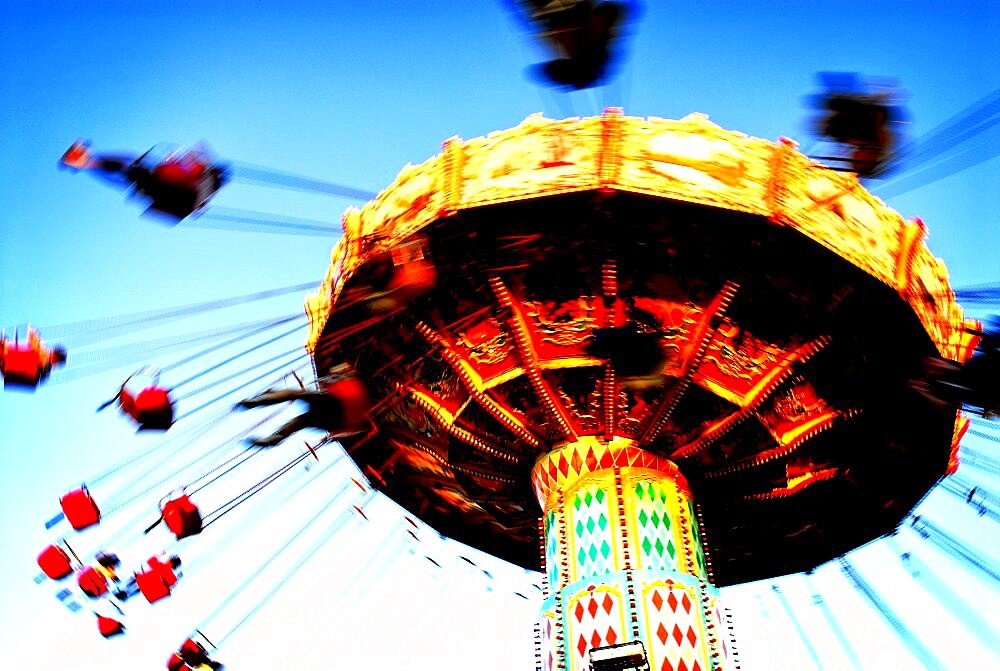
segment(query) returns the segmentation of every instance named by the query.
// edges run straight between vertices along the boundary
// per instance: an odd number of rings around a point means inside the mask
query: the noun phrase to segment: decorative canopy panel
[[[539,568],[538,515],[529,474],[540,456],[570,443],[603,445],[622,440],[677,463],[701,504],[718,584],[731,584],[807,569],[890,530],[947,468],[958,408],[933,409],[907,385],[930,354],[964,361],[972,347],[941,262],[925,249],[922,223],[905,221],[847,175],[813,164],[787,141],[772,143],[721,129],[697,114],[680,121],[624,117],[612,109],[602,117],[553,121],[534,115],[515,128],[465,142],[449,139],[440,155],[402,172],[395,182],[361,210],[349,210],[324,285],[306,302],[312,328],[308,345],[319,375],[343,360],[355,365],[374,400],[372,432],[343,441],[375,486],[443,533],[526,567]],[[416,239],[424,241],[437,272],[436,287],[397,309],[373,315],[357,303],[381,258]],[[623,327],[654,335],[664,357],[650,375],[624,378],[612,364],[589,354],[596,328]]]

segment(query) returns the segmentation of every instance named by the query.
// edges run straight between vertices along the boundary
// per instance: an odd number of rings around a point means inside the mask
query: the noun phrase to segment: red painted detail
[[[570,462],[570,465],[575,473],[580,473],[582,472],[581,468],[583,463],[578,450],[574,449]]]
[[[662,645],[665,645],[669,636],[668,632],[662,623],[660,623],[656,631],[656,636],[660,641]]]
[[[671,609],[671,611],[676,612],[678,603],[679,603],[675,595],[673,590],[671,590],[668,595],[667,602]]]

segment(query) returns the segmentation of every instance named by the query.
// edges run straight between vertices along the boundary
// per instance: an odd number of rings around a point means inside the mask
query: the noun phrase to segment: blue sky
[[[219,157],[273,167],[375,191],[388,184],[403,165],[423,161],[449,136],[472,137],[508,127],[539,110],[551,117],[597,113],[606,104],[624,105],[626,114],[675,118],[699,110],[723,126],[768,139],[786,135],[807,144],[802,97],[817,91],[814,72],[843,70],[898,78],[918,136],[1000,87],[1000,5],[990,2],[646,2],[618,78],[604,89],[565,94],[537,87],[523,73],[544,55],[499,0],[458,2],[48,3],[11,0],[0,23],[0,203],[0,324],[56,325],[181,305],[318,280],[325,271],[333,239],[163,226],[140,216],[138,205],[89,177],[56,170],[58,157],[77,138],[89,138],[97,149],[142,151],[160,141],[191,144],[203,139]],[[274,548],[275,540],[337,490],[351,471],[345,464],[295,473],[296,483],[319,479],[298,498],[278,505],[298,484],[270,495],[277,519],[256,523],[257,514],[226,520],[243,535],[218,550],[205,537],[177,595],[153,608],[132,608],[126,640],[100,641],[88,616],[70,614],[52,597],[53,588],[32,584],[34,556],[49,539],[41,526],[66,488],[156,443],[154,437],[136,437],[118,415],[93,411],[138,364],[118,369],[42,388],[35,395],[0,393],[0,543],[7,551],[0,630],[9,666],[39,669],[160,669],[172,645],[206,617]],[[367,526],[352,518],[319,555],[224,646],[219,656],[234,669],[330,668],[330,658],[356,662],[375,654],[376,667],[430,668],[468,666],[508,669],[530,664],[530,626],[537,604],[511,596],[532,578],[477,556],[494,580],[454,559],[459,550],[428,533],[412,557],[404,550],[379,564],[379,549],[400,536],[397,510],[377,500]],[[906,216],[922,216],[930,230],[929,247],[946,261],[957,287],[997,280],[1000,159],[995,159],[888,201]],[[951,669],[990,653],[939,604],[913,585],[889,548],[878,544],[858,552],[858,567]],[[729,591],[743,625],[746,668],[811,668],[810,657],[769,583]],[[823,567],[814,577],[854,644],[878,668],[915,669],[913,657],[876,613],[847,588],[836,567]],[[336,222],[349,200],[235,184],[220,193],[216,205]],[[296,294],[176,323],[101,347],[208,329],[299,311],[302,297]],[[917,537],[900,537],[985,614],[997,629],[998,591]],[[994,523],[936,491],[925,505],[995,566],[1000,559]],[[782,590],[831,668],[851,668],[798,578],[789,578]],[[261,579],[279,579],[311,542],[305,537]],[[1000,492],[1000,482],[965,466],[961,473]],[[251,605],[270,590],[257,583],[243,595]],[[432,550],[445,559],[442,570],[422,558]],[[972,438],[968,444],[982,452],[996,446]],[[150,359],[163,367],[181,354]],[[280,342],[289,352],[302,340]]]

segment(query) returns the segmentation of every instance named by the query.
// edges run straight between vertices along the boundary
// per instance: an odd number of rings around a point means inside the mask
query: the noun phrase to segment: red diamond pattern
[[[583,656],[587,649],[587,642],[584,636],[581,634],[578,640],[577,647],[581,657]]]
[[[591,617],[595,616],[598,609],[598,605],[595,598],[591,597],[589,604],[587,607],[588,612],[590,613]]]
[[[611,468],[615,464],[613,452],[608,448],[604,448],[599,461],[599,466],[603,469]]]
[[[649,630],[648,651],[651,668],[657,671],[708,671],[714,667],[705,665],[704,651],[699,646],[701,639],[697,623],[700,610],[695,607],[696,601],[687,591],[683,584],[669,581],[669,586],[655,586],[645,592],[644,601],[647,612],[653,621]]]
[[[596,631],[592,634],[591,641],[591,647],[594,648],[599,647],[602,639],[601,635]]]
[[[581,602],[577,602],[576,608],[574,610],[574,615],[577,621],[578,622],[582,621],[582,618],[584,614],[584,608]]]
[[[614,645],[617,640],[617,635],[613,628],[609,627],[607,632],[605,636],[605,639],[608,645]]]
[[[579,473],[583,470],[581,468],[583,464],[579,451],[574,448],[570,464],[572,466],[574,473]]]
[[[671,611],[676,612],[678,601],[675,595],[673,590],[670,590],[667,600],[667,602],[670,607]]]
[[[609,594],[605,594],[605,597],[602,603],[602,605],[606,613],[610,614],[613,607],[615,603],[613,599],[611,598]]]
[[[550,479],[553,483],[557,481],[557,471],[556,464],[554,460],[550,458],[548,462],[548,472]]]
[[[665,645],[668,638],[668,633],[661,621],[657,629],[656,634],[662,644]]]
[[[558,469],[560,473],[562,473],[563,477],[567,477],[569,470],[569,465],[565,458],[564,454],[560,452],[559,458]]]
[[[588,472],[595,470],[595,467],[598,463],[592,447],[588,449],[588,452],[585,461],[587,468]]]

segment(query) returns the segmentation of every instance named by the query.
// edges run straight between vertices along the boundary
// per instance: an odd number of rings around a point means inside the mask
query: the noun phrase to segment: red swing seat
[[[53,545],[49,545],[40,553],[37,559],[38,565],[47,577],[54,580],[60,580],[70,575],[73,571],[71,560],[67,552],[61,548]]]
[[[78,585],[83,592],[91,599],[95,599],[99,598],[108,592],[108,583],[107,579],[102,573],[92,566],[88,566],[79,572],[77,578]]]
[[[163,519],[167,526],[178,540],[201,533],[202,527],[202,518],[198,508],[187,495],[183,495],[164,504],[162,510]]]
[[[81,530],[99,523],[101,516],[100,510],[85,487],[66,493],[59,501],[66,518],[75,530]]]

